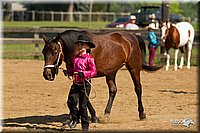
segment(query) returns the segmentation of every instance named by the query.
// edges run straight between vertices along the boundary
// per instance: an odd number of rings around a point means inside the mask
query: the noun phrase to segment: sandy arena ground
[[[154,73],[141,72],[141,81],[143,88],[143,103],[147,119],[140,121],[138,116],[137,107],[137,100],[132,81],[130,76],[127,70],[123,69],[120,70],[117,75],[117,82],[118,90],[108,122],[105,122],[104,110],[106,106],[108,98],[108,89],[104,77],[102,78],[93,79],[92,83],[96,91],[96,98],[90,100],[96,110],[98,116],[102,122],[98,124],[90,124],[90,131],[109,131],[107,132],[116,131],[153,131],[181,131],[185,130],[192,131],[198,131],[198,120],[198,67],[193,67],[189,70],[185,67],[182,69],[175,72],[171,66],[170,71],[165,71],[164,68]],[[3,102],[3,122],[4,124],[3,131],[15,131],[19,132],[22,131],[53,132],[57,131],[74,132],[81,131],[80,123],[73,131],[66,126],[62,127],[62,124],[65,120],[69,111],[66,105],[66,100],[71,83],[71,81],[66,78],[61,71],[53,82],[47,81],[44,80],[42,75],[43,69],[43,61],[17,60],[3,60]],[[181,122],[187,118],[191,118],[195,124],[188,127],[182,125]],[[94,90],[92,90],[91,97],[95,95]],[[167,91],[183,92],[184,93],[165,92]],[[179,123],[180,124],[174,124],[172,123]]]

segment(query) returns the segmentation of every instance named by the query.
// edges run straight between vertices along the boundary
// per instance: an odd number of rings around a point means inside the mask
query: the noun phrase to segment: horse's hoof
[[[179,65],[178,69],[182,69],[184,67],[180,66]]]
[[[139,115],[140,120],[142,120],[146,119],[146,115],[147,114],[143,113]]]
[[[101,117],[100,118],[99,122],[102,123],[108,123],[109,121],[109,114],[105,114]]]
[[[187,67],[187,69],[190,69],[190,67]]]
[[[91,119],[91,122],[94,123],[99,123],[99,119],[95,116],[94,115]]]
[[[172,70],[177,71],[177,67],[173,67],[175,68]]]
[[[62,126],[69,125],[71,123],[71,119],[67,119],[66,121],[62,123]]]

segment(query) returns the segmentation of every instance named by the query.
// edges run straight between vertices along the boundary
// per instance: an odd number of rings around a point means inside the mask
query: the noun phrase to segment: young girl
[[[67,72],[69,76],[73,76],[73,84],[71,87],[68,98],[67,104],[70,111],[70,113],[72,117],[72,121],[69,125],[70,129],[76,127],[76,124],[79,123],[79,115],[81,118],[81,123],[83,131],[84,132],[88,132],[89,124],[87,109],[87,104],[89,100],[89,97],[91,86],[89,82],[91,82],[91,78],[95,76],[97,74],[96,69],[95,62],[94,64],[94,59],[89,55],[90,53],[91,48],[95,48],[95,43],[91,42],[89,37],[85,36],[80,36],[79,35],[78,40],[75,44],[77,45],[79,52],[74,58],[74,68],[70,70],[67,71]],[[79,101],[79,109],[78,111],[77,105]]]
[[[149,47],[148,45],[149,51],[149,66],[153,66],[154,64],[154,60],[156,52],[156,50],[158,46],[159,42],[154,31],[156,28],[155,29],[155,25],[156,24],[152,23],[148,26],[148,35]]]

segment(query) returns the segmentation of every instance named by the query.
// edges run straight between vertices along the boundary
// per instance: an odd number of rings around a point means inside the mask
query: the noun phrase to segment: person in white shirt
[[[136,17],[133,15],[131,15],[129,21],[129,22],[126,26],[125,28],[128,30],[138,30],[140,28],[135,24],[136,20]]]

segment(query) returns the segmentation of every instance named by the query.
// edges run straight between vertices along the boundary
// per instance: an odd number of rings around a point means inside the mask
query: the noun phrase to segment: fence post
[[[38,32],[39,26],[35,26],[33,27],[35,31],[34,34],[35,44],[35,48],[34,59],[39,59],[40,52],[39,49],[39,45],[37,41],[39,38],[39,33]]]
[[[10,21],[14,21],[14,11],[11,11],[12,16],[11,14],[11,16],[12,20]]]
[[[39,59],[39,54],[40,56],[39,51],[39,44],[37,43],[35,43],[35,50],[34,59]]]
[[[50,14],[51,12],[51,22],[55,21],[54,20],[54,12],[51,11]]]
[[[35,21],[35,11],[31,11],[32,15],[32,21]]]
[[[61,20],[63,23],[64,20],[64,16],[62,11],[61,13]]]

